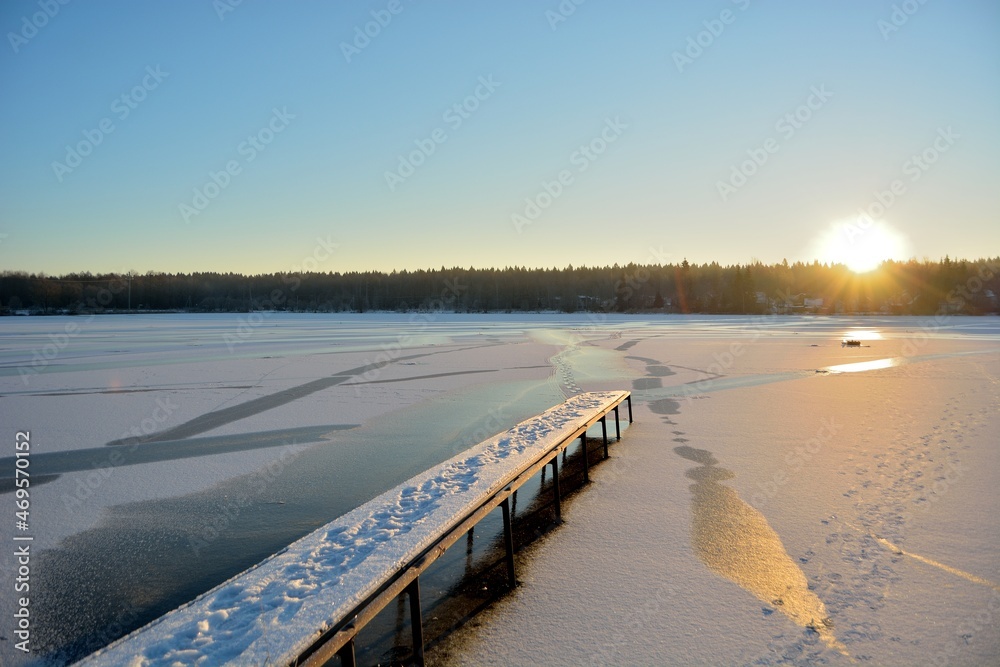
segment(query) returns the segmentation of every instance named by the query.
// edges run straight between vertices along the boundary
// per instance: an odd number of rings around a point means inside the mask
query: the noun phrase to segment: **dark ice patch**
[[[651,377],[636,378],[632,383],[633,389],[637,391],[660,388],[662,387],[662,383],[659,378]]]
[[[649,403],[650,408],[655,414],[664,415],[674,415],[679,414],[680,408],[680,404],[679,402],[669,398],[663,398]]]

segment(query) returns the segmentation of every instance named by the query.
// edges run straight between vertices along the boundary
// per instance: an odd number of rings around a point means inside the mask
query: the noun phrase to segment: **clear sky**
[[[552,267],[681,261],[735,263],[838,258],[872,239],[897,258],[1000,255],[1000,4],[992,0],[889,0],[652,2],[597,0],[518,2],[180,0],[166,1],[3,0],[0,11],[0,268],[34,271],[232,271],[250,273],[311,268],[328,271],[507,266]]]

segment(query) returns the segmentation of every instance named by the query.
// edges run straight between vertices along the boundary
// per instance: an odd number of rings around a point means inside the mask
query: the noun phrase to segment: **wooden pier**
[[[632,419],[631,392],[617,392],[617,396],[611,399],[584,422],[570,431],[556,444],[518,472],[516,476],[472,511],[468,516],[451,526],[442,526],[442,536],[430,547],[405,566],[375,595],[361,604],[321,637],[291,664],[307,667],[320,667],[338,654],[344,667],[354,667],[354,639],[360,630],[384,608],[403,593],[408,595],[411,620],[414,664],[423,665],[423,639],[419,587],[419,576],[451,546],[465,535],[480,521],[499,506],[503,514],[505,557],[509,586],[516,587],[516,575],[510,505],[510,498],[515,491],[546,466],[551,464],[555,514],[561,519],[561,503],[559,481],[559,455],[579,438],[585,447],[587,431],[599,422],[602,426],[603,454],[605,459],[609,457],[607,416],[613,412],[615,419],[615,437],[619,442],[621,438],[619,407],[623,402],[627,405],[629,423]],[[584,451],[584,479],[589,482],[589,461]]]

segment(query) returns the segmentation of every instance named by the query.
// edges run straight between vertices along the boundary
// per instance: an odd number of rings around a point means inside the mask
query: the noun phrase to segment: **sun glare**
[[[884,261],[890,259],[904,259],[906,252],[905,238],[883,221],[873,222],[869,219],[850,219],[834,223],[819,241],[819,259],[825,263],[843,264],[856,273],[864,273],[876,269]]]
[[[881,333],[877,331],[868,329],[848,329],[841,338],[863,341],[883,340],[883,337]]]

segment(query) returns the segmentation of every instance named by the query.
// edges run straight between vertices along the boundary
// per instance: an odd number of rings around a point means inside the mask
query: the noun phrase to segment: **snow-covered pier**
[[[588,428],[601,423],[605,458],[608,453],[608,415],[615,414],[615,437],[620,439],[619,407],[625,402],[632,422],[631,394],[626,391],[582,393],[416,476],[306,536],[248,570],[81,661],[81,665],[146,665],[291,664],[320,665],[338,654],[345,665],[354,665],[354,637],[381,609],[405,592],[409,597],[415,662],[422,663],[423,645],[418,577],[454,543],[498,506],[502,508],[508,579],[515,582],[513,545],[509,497],[536,473],[551,464],[555,512],[559,516],[559,455],[578,439],[585,445]],[[583,456],[585,480],[588,476],[587,456]]]

